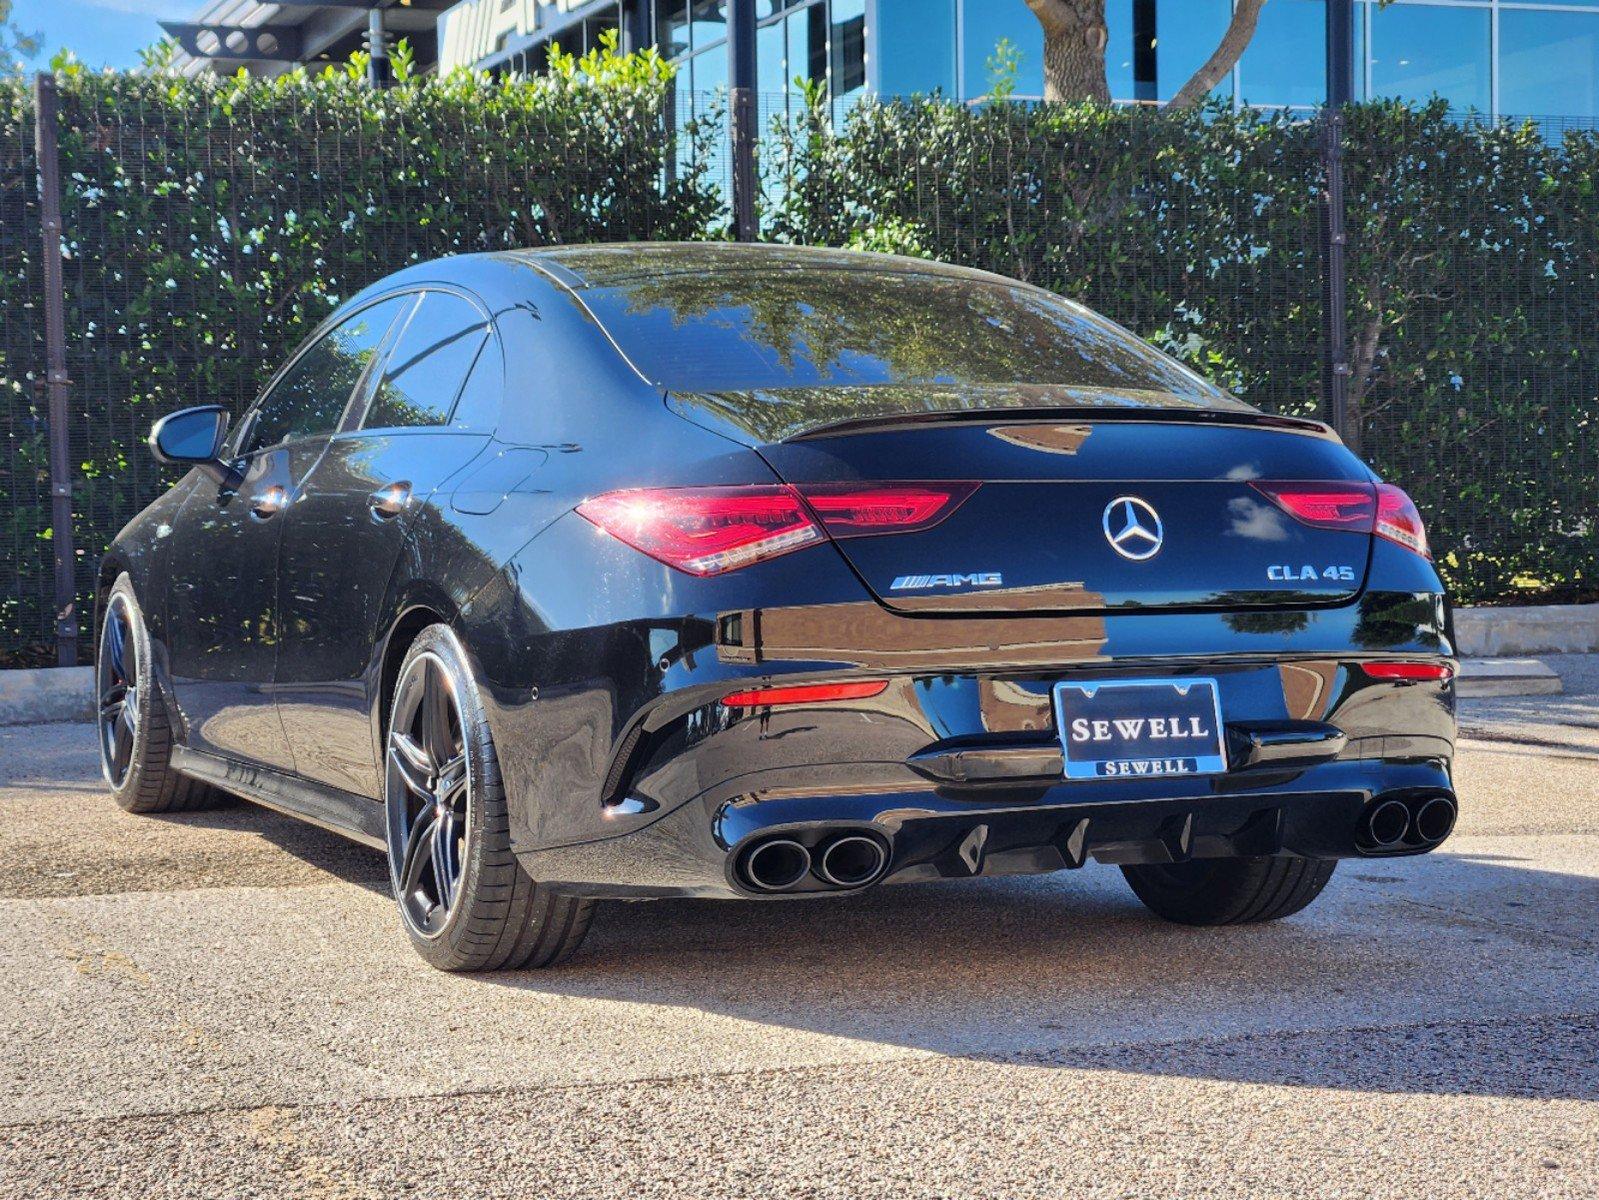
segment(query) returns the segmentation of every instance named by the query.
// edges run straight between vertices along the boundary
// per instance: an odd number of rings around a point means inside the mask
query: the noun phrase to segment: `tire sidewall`
[[[135,677],[137,696],[135,709],[137,718],[128,770],[119,788],[112,780],[97,713],[96,740],[102,776],[118,805],[131,811],[136,805],[145,773],[155,697],[154,676],[150,651],[150,642],[142,611],[128,575],[124,573],[117,580],[109,593],[97,632],[95,666],[95,705],[99,706],[105,626],[117,601],[126,607],[136,661]]]
[[[421,955],[435,966],[452,967],[465,956],[459,944],[464,929],[480,906],[485,854],[490,833],[489,810],[501,808],[504,803],[493,745],[481,699],[467,656],[456,634],[448,626],[436,625],[425,628],[411,645],[396,676],[395,692],[389,697],[391,717],[399,687],[417,659],[429,653],[444,664],[450,675],[460,714],[470,789],[467,817],[467,835],[457,902],[445,924],[432,935],[415,928],[405,915],[397,894],[395,898],[402,925]],[[389,846],[390,876],[394,877],[393,849]]]

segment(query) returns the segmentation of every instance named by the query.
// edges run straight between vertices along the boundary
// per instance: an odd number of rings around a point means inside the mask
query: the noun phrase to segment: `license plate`
[[[1149,776],[1218,774],[1226,771],[1218,687],[1212,678],[1060,682],[1053,689],[1055,715],[1064,753],[1066,779],[1095,779]]]

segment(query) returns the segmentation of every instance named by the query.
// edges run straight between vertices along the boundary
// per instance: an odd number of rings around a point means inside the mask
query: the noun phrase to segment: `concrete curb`
[[[1549,653],[1599,653],[1599,604],[1456,609],[1454,614],[1457,651],[1462,657],[1522,656]]]
[[[0,670],[0,726],[86,720],[93,716],[93,673],[91,667]]]
[[[1462,659],[1456,686],[1457,695],[1462,698],[1552,694],[1563,692],[1563,684],[1558,674],[1545,664],[1535,659]]]

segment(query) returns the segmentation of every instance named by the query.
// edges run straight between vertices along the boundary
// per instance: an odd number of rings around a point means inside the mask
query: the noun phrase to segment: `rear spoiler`
[[[1145,407],[1120,409],[1089,406],[1075,407],[1052,407],[895,413],[845,419],[806,428],[779,440],[785,443],[946,423],[1033,424],[1044,421],[1175,423],[1239,426],[1273,429],[1338,440],[1331,426],[1317,420],[1238,410]]]

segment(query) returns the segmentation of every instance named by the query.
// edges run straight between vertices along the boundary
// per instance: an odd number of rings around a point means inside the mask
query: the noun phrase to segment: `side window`
[[[365,429],[444,425],[488,335],[488,321],[476,307],[456,295],[435,291],[426,293],[389,353],[383,374],[361,425]]]
[[[248,453],[289,441],[334,431],[353,391],[397,316],[413,302],[413,296],[402,296],[370,306],[343,322],[308,348],[262,400],[240,453]]]

